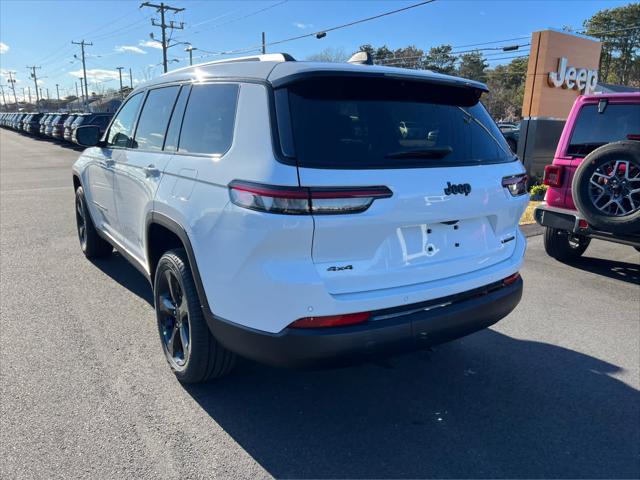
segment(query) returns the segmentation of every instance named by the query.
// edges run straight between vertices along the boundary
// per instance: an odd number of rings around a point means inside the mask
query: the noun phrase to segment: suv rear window
[[[567,154],[573,156],[585,156],[597,148],[608,143],[625,140],[629,134],[640,134],[640,104],[608,104],[600,114],[598,104],[583,105],[578,115],[567,150]]]
[[[178,148],[178,152],[222,155],[230,148],[233,136],[238,93],[238,85],[230,84],[204,84],[202,85],[194,85],[191,90],[182,122],[181,130]]]
[[[291,130],[297,163],[300,167],[350,169],[433,167],[510,162],[514,157],[495,123],[478,101],[480,93],[475,89],[385,78],[336,77],[308,80],[289,86],[288,91]]]

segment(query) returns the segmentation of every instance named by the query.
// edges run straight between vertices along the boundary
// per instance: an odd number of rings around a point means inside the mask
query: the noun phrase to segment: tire
[[[154,279],[154,297],[158,329],[165,357],[177,379],[182,383],[198,383],[227,375],[234,367],[236,358],[235,354],[225,348],[212,336],[206,323],[186,253],[184,249],[176,249],[166,252],[159,260]]]
[[[91,218],[90,213],[87,207],[83,187],[79,186],[76,190],[75,205],[76,223],[78,236],[81,248],[85,256],[89,259],[103,257],[110,255],[113,250],[113,246],[99,235]]]
[[[590,239],[586,237],[575,235],[570,235],[569,232],[549,227],[546,227],[544,235],[544,245],[546,253],[550,256],[562,262],[567,262],[579,258],[586,250],[590,243]]]
[[[572,184],[572,196],[577,209],[590,225],[602,230],[617,234],[631,234],[640,231],[640,142],[630,141],[622,141],[605,145],[591,152],[583,161],[577,169]]]

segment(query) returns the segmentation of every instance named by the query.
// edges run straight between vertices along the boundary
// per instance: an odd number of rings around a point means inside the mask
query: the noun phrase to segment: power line
[[[281,1],[263,8],[257,10],[249,13],[237,18],[229,20],[219,24],[213,25],[215,26],[205,28],[199,31],[194,32],[194,34],[197,34],[207,30],[211,30],[225,26],[229,24],[237,22],[256,15],[269,10],[276,7],[288,2],[288,0],[281,0]],[[201,25],[208,21],[203,21],[195,25]],[[222,16],[216,17],[221,18]]]
[[[246,53],[256,51],[261,51],[263,46],[271,46],[311,37],[323,38],[327,33],[359,24],[380,18],[405,11],[435,2],[437,0],[428,0],[379,14],[321,30],[284,39],[241,49],[218,52],[212,52],[211,55],[225,55],[239,53]]]

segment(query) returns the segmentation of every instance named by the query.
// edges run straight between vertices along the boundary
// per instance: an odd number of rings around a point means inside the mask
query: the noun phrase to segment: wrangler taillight
[[[544,170],[543,183],[544,184],[551,187],[560,187],[562,184],[562,180],[563,166],[555,165],[546,165]]]
[[[304,214],[325,214],[358,213],[367,210],[376,199],[392,197],[392,192],[385,186],[362,187],[296,187],[274,186],[235,180],[229,184],[230,200],[236,205],[241,207],[270,213],[299,215]]]

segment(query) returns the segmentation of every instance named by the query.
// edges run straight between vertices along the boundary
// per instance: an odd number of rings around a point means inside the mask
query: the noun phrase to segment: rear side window
[[[150,90],[140,115],[132,148],[151,150],[161,150],[163,145],[166,130],[179,88],[178,86],[173,86]]]
[[[238,86],[230,84],[205,84],[193,86],[186,106],[180,137],[178,151],[188,153],[214,154],[223,155],[231,146],[233,135],[238,93]]]
[[[626,139],[629,134],[640,135],[640,104],[609,104],[599,113],[597,104],[589,104],[582,107],[578,115],[567,151],[567,155],[578,156],[585,156],[597,148],[605,144]]]
[[[174,152],[177,150],[180,131],[185,107],[189,94],[190,89],[187,85],[181,89],[172,114],[165,140],[164,150],[167,151]]]
[[[137,112],[143,96],[142,94],[138,93],[128,99],[118,113],[109,130],[107,137],[107,145],[111,147],[116,147],[125,148],[129,146],[131,141],[133,127]]]
[[[297,164],[303,167],[349,169],[436,167],[511,162],[514,157],[495,123],[479,101],[479,91],[470,88],[438,85],[404,80],[354,77],[350,78],[337,77],[303,81],[288,88],[291,131]],[[282,109],[282,101],[276,107]]]

